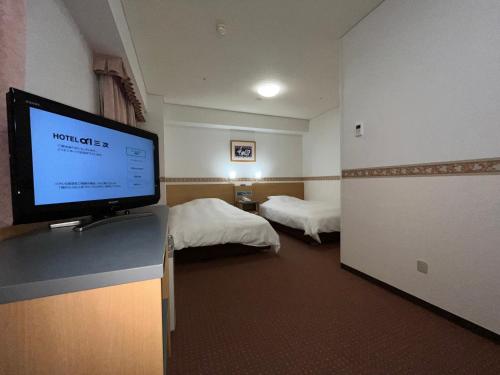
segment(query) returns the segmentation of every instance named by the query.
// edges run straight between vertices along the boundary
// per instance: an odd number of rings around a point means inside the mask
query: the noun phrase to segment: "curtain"
[[[0,0],[0,227],[8,226],[12,224],[11,196],[7,122],[5,96],[10,86],[22,89],[24,87],[25,65],[26,31],[26,0]]]
[[[137,121],[144,121],[143,105],[136,94],[133,83],[127,72],[122,59],[118,57],[99,55],[94,55],[94,71],[98,77],[100,112],[104,117],[111,119],[130,125],[135,126]]]

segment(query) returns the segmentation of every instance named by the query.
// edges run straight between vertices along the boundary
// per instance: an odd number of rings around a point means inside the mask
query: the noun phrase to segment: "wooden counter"
[[[110,375],[159,375],[164,373],[169,345],[168,314],[168,265],[168,259],[165,255],[167,211],[166,207],[151,207],[154,216],[101,226],[80,234],[63,230],[50,232],[46,229],[40,229],[33,233],[0,242],[0,375],[85,375],[89,374]]]

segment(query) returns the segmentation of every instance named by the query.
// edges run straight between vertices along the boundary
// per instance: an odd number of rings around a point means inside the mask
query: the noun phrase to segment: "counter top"
[[[167,206],[150,206],[130,211],[133,212],[150,212],[154,215],[105,224],[82,232],[75,232],[71,228],[45,229],[0,242],[0,304],[54,295],[163,277],[163,260],[166,243],[168,211]]]

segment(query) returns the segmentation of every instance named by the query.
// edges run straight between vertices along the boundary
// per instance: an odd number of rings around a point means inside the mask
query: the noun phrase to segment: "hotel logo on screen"
[[[68,135],[60,133],[53,133],[53,139],[70,142],[77,143],[85,145],[93,146],[97,146],[105,148],[109,148],[109,143],[91,138],[79,137]]]

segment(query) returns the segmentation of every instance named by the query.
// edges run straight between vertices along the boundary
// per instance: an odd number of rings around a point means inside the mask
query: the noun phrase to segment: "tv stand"
[[[41,229],[0,242],[0,374],[24,375],[63,374],[80,375],[90,374],[109,375],[164,375],[168,366],[167,357],[169,345],[169,322],[174,322],[173,259],[166,254],[168,207],[160,205],[131,210],[131,213],[153,213],[148,217],[98,227],[82,233],[75,232],[70,228],[58,230]]]
[[[153,215],[152,213],[131,213],[127,210],[120,214],[114,213],[107,216],[93,216],[89,219],[83,219],[64,222],[49,224],[50,229],[74,226],[73,230],[78,232],[82,232],[92,228],[110,223],[141,218]]]

